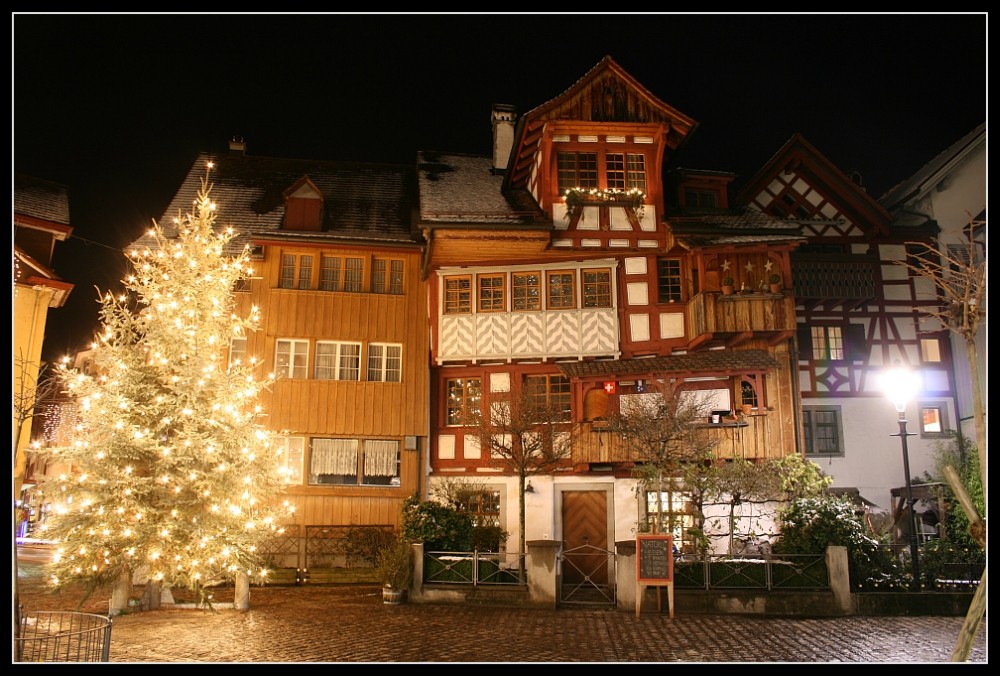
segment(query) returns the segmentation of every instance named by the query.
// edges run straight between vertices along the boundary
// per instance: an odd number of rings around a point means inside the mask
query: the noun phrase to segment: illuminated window
[[[474,527],[501,526],[500,513],[500,502],[501,498],[500,491],[492,490],[476,490],[461,493],[458,497],[458,510],[468,514],[472,517]]]
[[[247,347],[247,337],[235,337],[231,339],[229,358],[229,366],[231,366],[244,363],[246,359]]]
[[[368,347],[368,358],[367,381],[401,382],[401,355],[402,345],[394,344],[371,343]]]
[[[612,306],[611,278],[610,270],[606,269],[583,270],[583,307],[588,308],[608,308]]]
[[[446,425],[455,425],[473,424],[481,414],[481,380],[477,378],[455,378],[446,380]]]
[[[505,275],[501,274],[481,274],[477,276],[478,296],[478,310],[482,312],[493,312],[504,311],[506,307],[504,294],[505,292]]]
[[[941,348],[940,340],[936,338],[925,338],[920,340],[921,357],[923,362],[932,363],[938,363],[942,361]]]
[[[681,554],[697,554],[696,543],[689,532],[695,525],[695,509],[687,494],[674,490],[664,491],[647,491],[645,505],[646,528],[647,532],[651,532],[655,529],[657,533],[672,535],[674,544]]]
[[[275,444],[279,451],[279,471],[289,485],[302,485],[305,450],[305,437],[275,437]]]
[[[472,311],[471,300],[471,276],[455,276],[445,278],[444,301],[444,310],[445,314],[450,314],[469,313]]]
[[[943,437],[948,436],[946,420],[946,407],[942,404],[921,404],[920,409],[921,437]]]
[[[309,485],[363,485],[400,486],[399,469],[400,465],[399,442],[394,440],[361,440],[349,438],[314,438],[311,443]]]
[[[837,326],[811,326],[812,346],[812,356],[815,361],[844,360],[844,342],[841,328]]]
[[[302,379],[307,378],[308,352],[308,340],[279,339],[276,342],[275,377],[297,378]]]
[[[282,264],[279,282],[280,288],[290,288],[307,289],[311,288],[312,281],[313,255],[306,255],[284,254],[282,258]]]
[[[558,153],[558,184],[561,195],[568,190],[576,187],[585,188],[598,188],[597,154],[593,152],[573,152],[563,151]]]
[[[532,375],[525,377],[524,384],[526,394],[533,408],[539,411],[550,411],[557,415],[558,420],[567,421],[571,418],[571,399],[569,378],[559,375]]]
[[[548,299],[547,308],[551,310],[556,309],[571,309],[575,307],[574,274],[570,272],[548,272],[546,275],[548,294]]]
[[[539,272],[512,273],[512,299],[514,311],[536,311],[541,309],[541,277]]]

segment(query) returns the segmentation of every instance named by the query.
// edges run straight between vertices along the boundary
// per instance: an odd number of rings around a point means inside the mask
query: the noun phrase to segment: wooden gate
[[[560,603],[614,604],[615,553],[609,549],[608,534],[607,493],[603,490],[580,490],[562,492],[563,546],[560,553]]]

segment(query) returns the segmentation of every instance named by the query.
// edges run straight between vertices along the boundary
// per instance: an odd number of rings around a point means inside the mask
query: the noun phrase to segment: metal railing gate
[[[558,557],[558,604],[563,605],[605,605],[616,606],[616,552],[585,544],[576,548],[560,550]]]

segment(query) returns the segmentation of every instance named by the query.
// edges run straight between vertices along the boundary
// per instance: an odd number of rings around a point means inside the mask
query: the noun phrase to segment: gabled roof
[[[159,223],[168,237],[174,234],[174,217],[191,211],[209,162],[215,163],[208,175],[212,198],[219,206],[218,226],[233,227],[238,234],[230,244],[228,253],[234,254],[253,241],[276,239],[307,242],[340,241],[402,245],[413,245],[420,240],[411,223],[415,203],[412,168],[401,165],[394,165],[260,157],[236,153],[220,154],[204,153],[199,155]],[[286,190],[307,180],[325,197],[323,223],[320,231],[282,230]],[[152,243],[144,234],[134,244],[139,245]]]
[[[422,225],[472,227],[476,226],[535,229],[551,229],[551,223],[528,192],[522,189],[502,190],[503,177],[493,172],[491,158],[422,151],[418,153],[417,169],[419,190],[420,221]]]
[[[557,368],[569,377],[624,377],[652,373],[718,373],[719,375],[750,370],[771,370],[779,368],[779,361],[763,350],[713,350],[689,354],[658,357],[611,360],[599,360],[556,363]]]
[[[545,122],[552,120],[568,120],[588,122],[621,122],[664,125],[667,146],[675,150],[697,126],[696,121],[662,101],[622,68],[611,56],[606,56],[565,92],[526,113],[518,120],[510,162],[504,184],[514,187],[524,185],[533,159],[533,150],[537,145]]]
[[[895,186],[879,199],[879,203],[887,210],[891,212],[922,197],[936,187],[956,165],[960,163],[971,153],[986,143],[985,121],[940,153],[909,178]]]
[[[829,199],[834,200],[841,211],[849,216],[852,222],[865,229],[874,229],[880,234],[886,234],[891,217],[885,209],[814,147],[800,134],[794,134],[743,187],[735,198],[735,204],[748,204],[781,172],[794,172],[807,179],[813,188],[820,191]]]

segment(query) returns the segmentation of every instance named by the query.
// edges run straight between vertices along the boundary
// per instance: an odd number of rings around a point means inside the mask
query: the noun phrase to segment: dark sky
[[[683,165],[737,172],[736,188],[796,133],[801,133],[840,169],[859,171],[870,194],[877,198],[986,119],[987,14],[311,14],[17,14],[13,14],[13,169],[68,186],[74,238],[56,246],[55,270],[76,287],[67,306],[50,313],[44,356],[54,358],[87,344],[97,327],[97,289],[115,288],[126,271],[123,248],[163,213],[199,151],[223,151],[231,135],[245,137],[250,155],[410,163],[419,149],[489,155],[491,148],[490,106],[508,102],[524,113],[565,91],[608,54],[659,98],[699,122]]]

